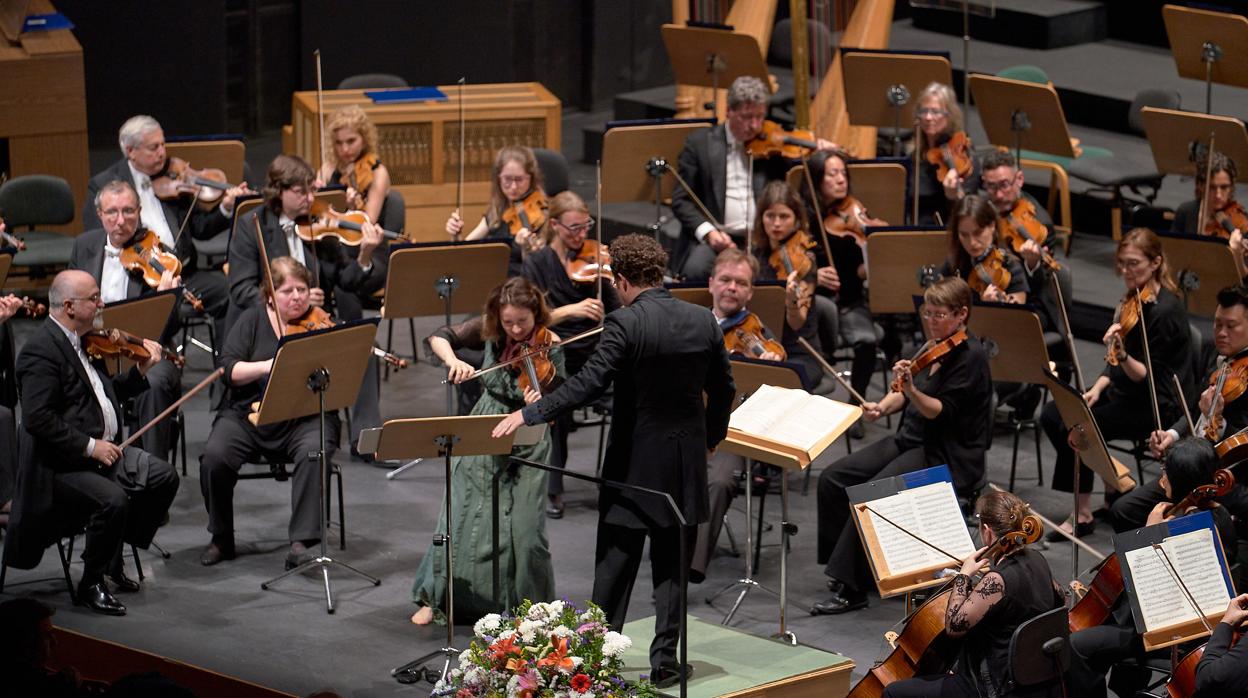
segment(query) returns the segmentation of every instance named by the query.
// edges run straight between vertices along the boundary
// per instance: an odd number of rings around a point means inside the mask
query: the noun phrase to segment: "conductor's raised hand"
[[[492,438],[501,438],[509,435],[515,432],[519,427],[524,425],[524,419],[520,410],[517,410],[506,416],[492,431]]]

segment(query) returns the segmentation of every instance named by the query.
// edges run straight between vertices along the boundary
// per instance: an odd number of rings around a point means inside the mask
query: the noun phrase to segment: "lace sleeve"
[[[960,574],[954,578],[952,592],[945,616],[945,630],[950,637],[960,637],[966,634],[981,621],[994,606],[1004,598],[1005,586],[1003,578],[996,572],[988,572],[974,588],[969,577]]]
[[[433,332],[431,337],[440,337],[447,341],[455,351],[465,348],[481,350],[484,346],[484,340],[482,336],[483,320],[482,315],[475,315],[460,323],[444,326]],[[424,342],[426,353],[436,360],[435,356],[430,348],[428,338]]]

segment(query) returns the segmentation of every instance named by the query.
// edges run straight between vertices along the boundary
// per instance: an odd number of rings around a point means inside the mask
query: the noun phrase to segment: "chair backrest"
[[[382,73],[365,73],[347,77],[339,83],[337,89],[341,90],[356,89],[386,89],[405,88],[411,85],[403,78],[394,74]]]
[[[401,193],[392,188],[387,194],[383,203],[378,224],[387,230],[400,234],[404,232],[406,212],[405,201]]]
[[[1048,75],[1044,69],[1034,65],[1023,64],[1006,68],[995,74],[999,77],[1041,84],[1045,84],[1050,82]]]
[[[1143,107],[1150,107],[1177,110],[1181,109],[1181,95],[1176,90],[1145,88],[1136,93],[1128,112],[1128,126],[1130,130],[1139,135],[1146,135],[1141,115]]]
[[[75,215],[74,197],[66,180],[52,175],[26,175],[13,178],[0,187],[0,210],[9,228],[27,227],[31,229],[40,225],[61,225],[73,222]]]
[[[776,23],[772,31],[766,58],[767,64],[792,68],[792,40],[791,19],[787,18]],[[807,29],[808,56],[816,56],[815,46],[825,47],[835,45],[832,33],[826,26],[818,22],[808,22]],[[826,57],[816,71],[812,62],[811,74],[826,74],[832,53],[826,52]]]
[[[560,152],[544,148],[533,148],[534,153],[543,182],[543,187],[546,194],[551,197],[569,188],[569,167],[566,159]]]
[[[1019,687],[1034,686],[1059,680],[1070,663],[1070,653],[1068,611],[1064,605],[1026,621],[1017,627],[1010,641],[1009,670],[1009,687]]]

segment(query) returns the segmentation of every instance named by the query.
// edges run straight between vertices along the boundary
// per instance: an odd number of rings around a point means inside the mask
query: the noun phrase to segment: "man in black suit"
[[[701,282],[709,278],[717,254],[728,247],[745,247],[746,234],[757,212],[755,201],[767,182],[784,179],[793,161],[777,157],[758,159],[751,165],[746,145],[761,134],[771,92],[763,81],[755,77],[743,76],[734,80],[727,93],[727,119],[716,126],[698,131],[689,136],[678,159],[678,174],[690,186],[693,196],[678,184],[672,191],[672,210],[683,227],[674,252],[672,271],[683,274],[686,281]],[[836,148],[835,144],[819,138],[816,142],[820,150]],[[714,219],[709,219],[696,202],[694,197],[703,204]]]
[[[126,397],[147,388],[145,374],[160,357],[159,345],[149,339],[143,342],[153,357],[108,380],[103,363],[90,361],[81,348],[81,336],[90,330],[102,304],[97,284],[86,271],[68,270],[56,275],[49,293],[50,316],[28,340],[17,362],[25,431],[30,435],[33,468],[53,471],[50,482],[36,478],[20,481],[17,498],[25,521],[45,525],[41,534],[54,537],[56,520],[47,514],[55,505],[57,516],[86,515],[83,574],[78,587],[79,601],[98,613],[123,616],[126,608],[115,599],[104,580],[107,574],[119,591],[138,591],[138,583],[126,578],[121,567],[122,542],[148,547],[178,489],[179,479],[169,463],[133,446],[122,449],[113,442],[119,434],[119,397]],[[26,487],[41,482],[45,487]]]
[[[315,191],[313,169],[298,156],[279,155],[270,164],[264,189],[265,205],[241,218],[230,242],[228,257],[230,266],[229,283],[231,303],[229,327],[245,308],[261,303],[260,289],[264,281],[256,232],[258,219],[264,238],[265,251],[269,260],[287,255],[308,266],[316,285],[311,289],[311,304],[335,313],[342,321],[362,318],[361,296],[369,296],[385,284],[385,272],[372,264],[372,254],[383,241],[381,229],[370,223],[363,225],[364,240],[353,250],[331,238],[324,238],[313,244],[302,240],[295,231],[295,220],[309,214]],[[371,357],[352,415],[350,440],[353,452],[361,429],[380,426],[379,391],[376,357]]]
[[[141,209],[136,191],[127,180],[115,180],[103,185],[96,195],[95,212],[103,227],[87,231],[75,239],[69,268],[88,272],[100,287],[101,299],[106,305],[178,287],[181,279],[166,269],[157,288],[153,289],[143,280],[141,274],[128,272],[121,263],[120,254],[141,229]],[[181,370],[168,360],[161,360],[151,367],[146,374],[150,389],[140,394],[136,400],[140,422],[144,425],[181,396]],[[173,421],[166,420],[141,436],[143,449],[162,458],[168,457],[173,439]]]
[[[508,434],[523,424],[540,424],[594,400],[614,384],[613,419],[603,470],[605,479],[669,493],[680,508],[687,526],[682,528],[665,500],[646,493],[603,487],[600,496],[593,601],[603,608],[612,627],[619,630],[623,625],[646,538],[649,534],[657,630],[650,651],[652,679],[662,687],[680,679],[675,653],[679,632],[682,569],[688,569],[697,525],[707,519],[707,456],[725,436],[735,390],[721,331],[713,315],[704,308],[674,299],[661,285],[668,257],[654,239],[631,233],[613,241],[611,248],[616,291],[625,307],[607,315],[597,350],[581,370],[555,391],[505,418],[493,431],[496,437]],[[679,559],[680,537],[686,541],[686,559]]]
[[[137,115],[127,120],[119,130],[119,142],[124,158],[92,177],[89,183],[82,217],[84,231],[99,228],[102,223],[95,206],[97,194],[104,185],[117,180],[130,182],[136,191],[142,208],[141,221],[146,228],[155,232],[164,245],[175,252],[183,264],[183,280],[204,303],[204,312],[214,318],[215,334],[219,341],[224,342],[224,320],[229,307],[227,283],[223,272],[199,269],[192,238],[206,240],[228,229],[232,219],[234,202],[237,196],[253,193],[244,184],[225,190],[219,205],[207,211],[200,209],[189,194],[170,199],[158,199],[151,181],[168,173],[169,166],[163,130],[155,119],[146,115]],[[190,316],[194,311],[188,303],[178,309],[182,317]],[[178,235],[185,222],[187,234]]]

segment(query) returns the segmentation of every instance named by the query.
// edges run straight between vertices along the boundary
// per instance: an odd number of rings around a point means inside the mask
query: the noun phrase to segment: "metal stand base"
[[[268,581],[261,584],[262,590],[268,590],[270,586],[293,575],[299,574],[313,568],[319,568],[323,581],[326,598],[326,605],[327,613],[333,614],[336,609],[330,582],[329,572],[330,566],[335,566],[364,579],[371,582],[373,586],[380,586],[380,580],[369,575],[344,563],[326,556],[324,550],[325,544],[322,538],[322,552],[320,556],[299,565]]]
[[[458,655],[460,651],[452,647],[445,647],[436,651],[427,654],[392,670],[390,675],[397,678],[409,673],[430,661],[440,656],[444,657],[441,671],[438,680],[444,680],[451,669],[451,663]]]

